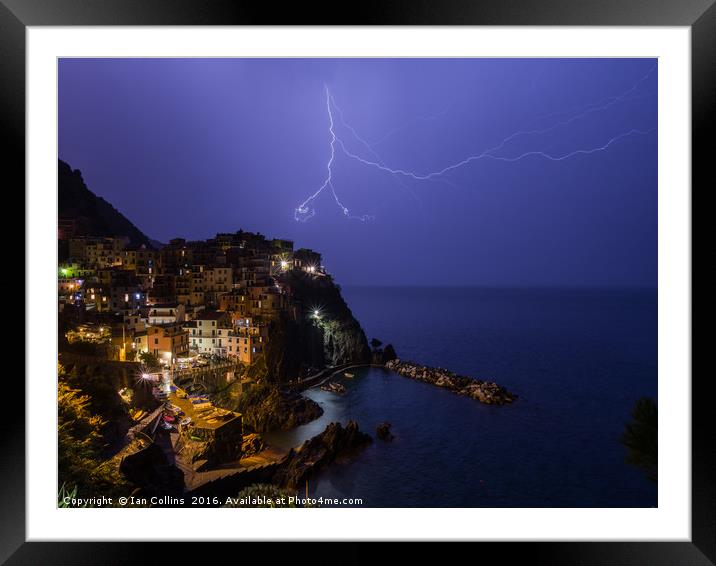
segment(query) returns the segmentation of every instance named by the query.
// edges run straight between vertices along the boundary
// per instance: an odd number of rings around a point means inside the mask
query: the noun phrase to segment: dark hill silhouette
[[[60,218],[70,218],[75,220],[77,235],[127,237],[131,246],[144,245],[155,248],[161,245],[157,240],[152,240],[142,232],[129,220],[109,203],[89,190],[82,178],[81,171],[72,169],[65,161],[58,160],[58,214]]]

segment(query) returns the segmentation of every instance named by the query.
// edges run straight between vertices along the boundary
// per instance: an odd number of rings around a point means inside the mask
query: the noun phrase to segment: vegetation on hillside
[[[657,405],[653,399],[644,397],[637,400],[632,411],[632,421],[626,425],[625,430],[620,439],[622,443],[628,450],[626,458],[627,462],[641,469],[649,481],[657,482],[658,476],[658,416]]]
[[[130,492],[131,487],[110,463],[103,461],[103,451],[105,444],[103,430],[107,422],[101,417],[90,410],[91,397],[70,386],[64,379],[64,370],[60,367],[60,379],[58,383],[58,469],[59,483],[64,491],[77,494],[82,497],[125,495]]]

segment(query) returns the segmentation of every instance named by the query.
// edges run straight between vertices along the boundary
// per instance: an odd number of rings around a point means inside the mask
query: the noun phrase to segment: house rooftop
[[[170,396],[170,402],[178,407],[188,416],[192,418],[193,425],[199,428],[206,429],[215,430],[219,428],[241,416],[241,414],[225,409],[217,408],[207,399],[203,399],[202,396],[187,396],[185,391],[177,389],[177,392],[173,392]]]
[[[224,311],[205,311],[195,316],[195,320],[219,320],[227,316],[227,313]]]
[[[180,322],[170,322],[166,323],[159,323],[151,324],[147,325],[147,329],[153,327],[167,329],[183,329],[184,323]]]

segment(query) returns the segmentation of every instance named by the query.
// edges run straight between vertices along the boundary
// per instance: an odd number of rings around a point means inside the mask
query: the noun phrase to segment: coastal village
[[[292,241],[240,230],[193,242],[177,237],[164,244],[150,240],[109,204],[95,196],[86,187],[79,173],[60,161],[60,213],[58,224],[58,364],[59,504],[71,493],[100,496],[139,493],[145,502],[157,497],[160,505],[183,505],[185,496],[206,497],[207,505],[217,505],[216,496],[234,497],[243,490],[274,490],[283,495],[307,487],[309,479],[336,460],[343,460],[371,443],[373,438],[354,423],[329,422],[324,431],[295,447],[273,447],[263,438],[266,433],[290,430],[321,417],[323,408],[301,392],[315,386],[332,395],[347,394],[340,380],[353,377],[352,368],[371,365],[392,369],[395,374],[426,382],[489,404],[507,404],[516,398],[495,384],[398,360],[392,345],[373,339],[370,344],[316,251],[295,247]],[[392,441],[391,423],[381,422],[374,431],[378,440]]]
[[[59,313],[75,311],[83,323],[72,337],[109,342],[109,358],[120,361],[138,361],[142,354],[152,354],[162,365],[183,368],[196,365],[200,359],[232,359],[251,365],[266,347],[269,323],[283,312],[295,318],[303,315],[291,300],[290,291],[280,284],[281,275],[296,268],[313,277],[326,276],[319,253],[303,248],[294,251],[292,241],[266,238],[262,235],[240,231],[232,234],[218,234],[213,239],[191,242],[177,237],[158,250],[144,246],[129,246],[125,238],[109,237],[73,237],[72,223],[60,221],[59,246],[66,250],[58,272]]]
[[[327,277],[319,253],[306,249],[294,249],[293,242],[240,231],[201,241],[188,241],[177,238],[158,249],[129,245],[127,238],[76,236],[72,220],[60,221],[58,239],[61,261],[58,270],[59,317],[71,327],[65,334],[68,348],[61,348],[60,362],[69,368],[80,364],[87,359],[70,346],[93,346],[90,357],[107,360],[103,368],[123,366],[125,379],[117,393],[124,401],[135,425],[128,430],[119,462],[136,450],[146,448],[146,442],[135,442],[136,438],[155,441],[158,433],[165,438],[167,459],[185,471],[185,484],[197,475],[197,470],[235,462],[235,470],[278,461],[282,455],[266,450],[256,434],[244,434],[241,413],[214,406],[203,386],[208,380],[212,385],[239,383],[238,391],[250,388],[255,380],[246,377],[248,369],[262,357],[269,341],[269,325],[279,317],[321,319],[321,310],[296,303],[289,287],[282,285],[282,275],[292,271],[309,278]],[[150,401],[136,398],[138,392],[151,391]],[[238,463],[260,451],[265,458]],[[184,451],[189,459],[181,462],[177,453]]]

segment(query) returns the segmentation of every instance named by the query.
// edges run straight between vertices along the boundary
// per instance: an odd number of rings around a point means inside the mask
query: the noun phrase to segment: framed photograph
[[[4,454],[2,559],[11,564],[147,562],[145,541],[160,541],[165,559],[205,560],[205,542],[478,542],[481,557],[539,564],[711,564],[716,554],[712,441],[706,379],[691,373],[692,184],[706,184],[707,110],[715,98],[716,9],[710,0],[676,3],[463,2],[362,4],[350,20],[338,21],[318,6],[280,13],[240,3],[95,3],[0,0],[4,125],[17,186],[26,187],[26,363],[24,404],[14,388],[6,393],[23,415],[6,419]],[[242,560],[264,560],[266,546],[236,546]],[[271,546],[274,559],[292,559],[304,546]]]

